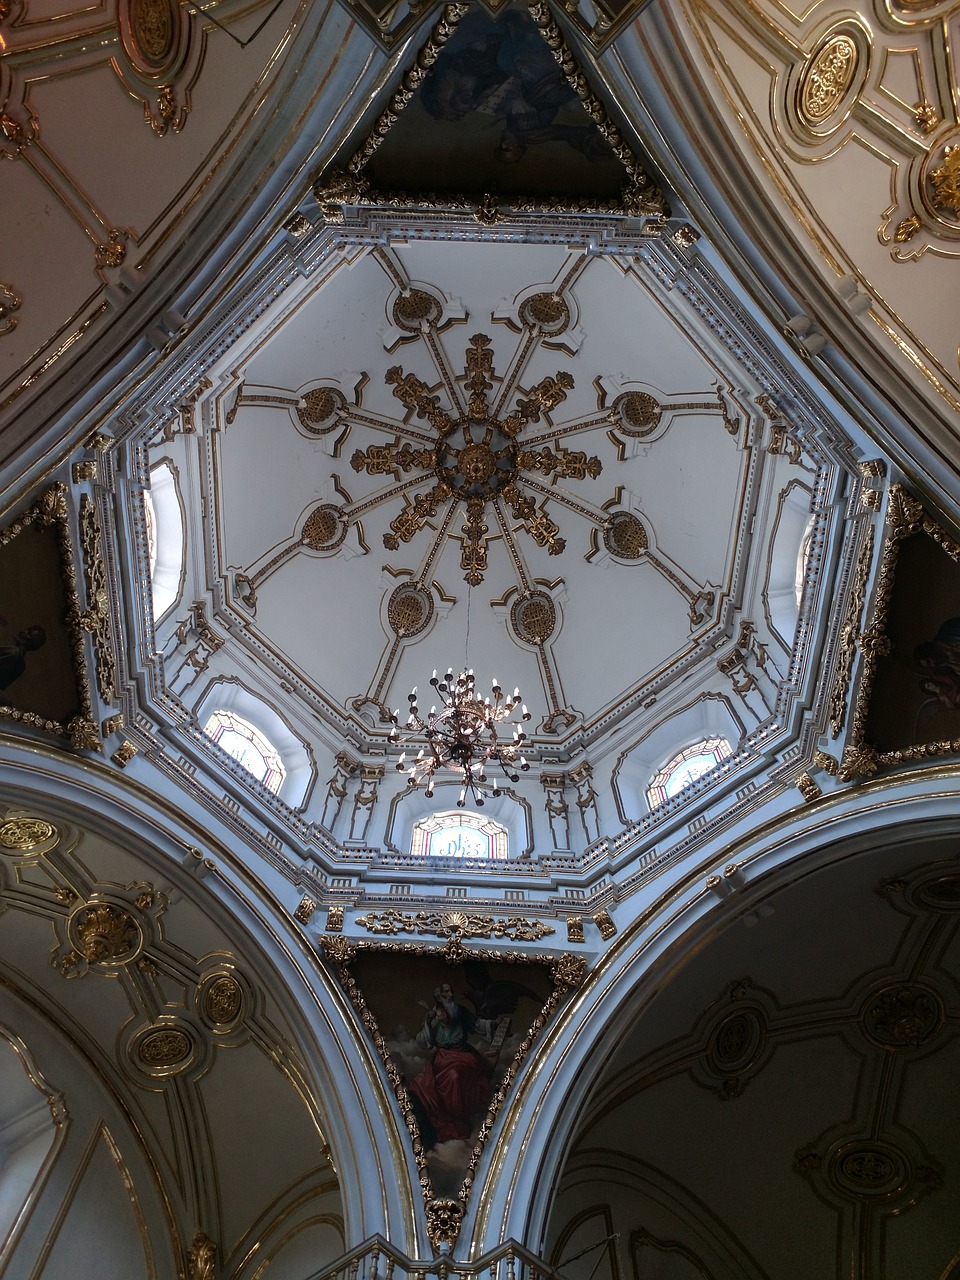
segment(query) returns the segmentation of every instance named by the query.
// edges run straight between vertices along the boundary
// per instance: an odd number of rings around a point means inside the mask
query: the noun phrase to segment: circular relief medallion
[[[68,930],[73,945],[90,966],[125,965],[136,957],[143,945],[143,933],[135,918],[126,910],[108,903],[81,906],[69,919]]]
[[[421,587],[406,584],[398,587],[392,592],[387,607],[387,616],[390,627],[398,637],[410,637],[420,634],[428,625],[433,615],[434,609],[433,601],[429,593]]]
[[[763,1029],[759,1018],[753,1010],[742,1009],[731,1013],[721,1021],[715,1030],[710,1044],[709,1055],[713,1066],[719,1073],[724,1074],[742,1070],[753,1062],[757,1056],[763,1040]]]
[[[644,392],[633,391],[625,393],[616,400],[613,409],[619,420],[619,424],[626,434],[636,437],[643,437],[652,433],[660,423],[662,411],[661,407],[654,397]]]
[[[556,628],[557,620],[556,608],[550,596],[544,592],[532,592],[517,599],[511,608],[510,619],[514,631],[520,640],[531,645],[539,645],[547,641],[553,634]]]
[[[193,1056],[193,1044],[191,1039],[183,1030],[173,1027],[163,1027],[145,1034],[139,1041],[136,1048],[137,1057],[141,1065],[151,1071],[162,1069],[182,1069]]]
[[[216,1026],[228,1026],[237,1020],[242,1010],[243,996],[241,986],[231,975],[219,975],[207,987],[203,997],[202,1009],[208,1020]]]
[[[129,18],[132,37],[139,60],[157,71],[166,67],[175,51],[179,18],[179,7],[175,0],[129,0]]]
[[[809,60],[801,76],[798,91],[798,110],[802,120],[810,127],[820,127],[836,112],[852,83],[858,68],[859,52],[853,39],[848,34],[836,33],[827,38]]]
[[[941,912],[960,912],[960,875],[946,875],[920,885],[915,892],[915,897],[922,905]]]
[[[435,325],[442,315],[441,305],[437,298],[423,290],[413,289],[406,293],[401,293],[393,303],[393,320],[398,327],[411,332],[418,332],[423,324]]]
[[[304,545],[312,550],[325,551],[334,549],[342,543],[346,535],[347,526],[338,507],[330,505],[324,505],[317,508],[309,515],[302,528],[301,539]]]
[[[942,1007],[935,993],[923,987],[908,985],[891,985],[870,998],[862,1015],[862,1026],[867,1036],[876,1043],[889,1048],[918,1047],[930,1039],[938,1030],[942,1021]]]
[[[337,389],[329,387],[318,387],[307,392],[301,399],[297,409],[298,418],[303,428],[314,434],[325,434],[336,426],[345,403],[343,395]]]
[[[19,852],[31,850],[52,841],[56,842],[58,835],[57,829],[50,823],[42,819],[27,817],[19,817],[5,821],[0,828],[0,848],[11,851]]]
[[[603,536],[604,545],[612,555],[625,560],[635,560],[641,558],[648,548],[648,539],[644,528],[640,520],[630,512],[619,512],[611,517],[604,529]]]
[[[562,296],[549,292],[539,292],[524,300],[520,307],[520,319],[525,326],[536,328],[549,335],[558,334],[566,329],[570,321],[570,311]]]
[[[908,1178],[908,1165],[905,1156],[895,1148],[885,1143],[866,1143],[859,1142],[847,1144],[835,1153],[831,1172],[833,1180],[840,1188],[859,1197],[887,1197],[902,1189]]]

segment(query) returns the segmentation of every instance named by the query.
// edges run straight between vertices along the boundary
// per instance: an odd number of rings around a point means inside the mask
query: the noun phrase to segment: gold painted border
[[[14,707],[0,706],[0,719],[13,720],[25,725],[68,738],[72,748],[100,751],[102,747],[100,732],[94,719],[91,693],[84,653],[85,614],[80,605],[73,545],[70,535],[65,483],[57,483],[43,492],[34,504],[11,524],[0,531],[0,546],[7,546],[30,525],[53,526],[57,535],[63,582],[68,605],[65,621],[68,631],[75,679],[83,712],[65,724]]]
[[[456,934],[442,947],[410,942],[385,942],[351,939],[339,934],[324,934],[319,939],[321,954],[330,962],[375,1046],[393,1090],[412,1143],[427,1222],[427,1234],[433,1249],[439,1253],[442,1245],[455,1245],[473,1186],[476,1171],[501,1108],[511,1090],[519,1069],[562,999],[585,980],[587,959],[567,953],[556,955],[481,947],[465,948]],[[489,1105],[456,1200],[439,1199],[434,1195],[410,1099],[403,1077],[391,1056],[384,1037],[349,968],[354,958],[365,951],[420,956],[444,956],[451,966],[470,958],[502,962],[550,965],[554,987],[518,1049]]]
[[[441,51],[471,6],[465,3],[447,3],[424,44],[417,53],[413,66],[403,74],[402,83],[345,169],[333,169],[315,182],[313,194],[327,223],[343,224],[346,207],[424,209],[437,213],[471,213],[481,225],[493,225],[504,219],[504,214],[583,214],[666,220],[671,212],[663,191],[653,181],[591,87],[555,21],[545,0],[527,0],[528,11],[566,80],[624,168],[627,181],[619,201],[599,203],[563,196],[500,199],[489,192],[479,198],[458,194],[440,197],[435,193],[384,192],[373,189],[362,172],[427,75]]]
[[[933,539],[949,557],[960,565],[960,544],[948,535],[918,500],[909,495],[901,485],[894,485],[890,488],[887,512],[887,531],[882,547],[877,579],[874,607],[868,627],[860,633],[858,642],[862,655],[862,670],[852,716],[850,737],[843,753],[838,776],[844,781],[876,775],[880,767],[960,752],[960,739],[926,743],[886,752],[880,750],[865,739],[865,728],[876,677],[878,660],[890,653],[891,643],[887,631],[901,543],[909,537],[922,534]]]

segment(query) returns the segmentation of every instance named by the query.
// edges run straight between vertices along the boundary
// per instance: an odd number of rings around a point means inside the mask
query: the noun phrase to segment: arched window
[[[725,758],[732,754],[732,747],[726,738],[714,738],[700,741],[689,746],[673,757],[656,773],[647,790],[647,794],[651,807],[656,807],[676,795],[687,785],[711,770]]]
[[[475,813],[456,810],[432,815],[416,824],[413,829],[411,851],[414,856],[429,857],[488,859],[504,859],[508,857],[508,831],[498,823]]]
[[[163,459],[150,469],[150,490],[144,490],[144,518],[148,547],[150,577],[152,586],[154,620],[158,621],[178,600],[182,591],[184,572],[185,538],[184,514],[178,490],[175,471],[169,460]]]
[[[286,773],[280,752],[257,728],[233,712],[219,708],[211,714],[204,725],[203,732],[235,759],[251,774],[274,794],[278,793]]]

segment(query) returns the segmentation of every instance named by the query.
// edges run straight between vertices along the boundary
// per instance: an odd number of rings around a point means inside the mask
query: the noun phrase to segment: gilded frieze
[[[356,923],[372,933],[394,935],[401,933],[465,939],[509,939],[513,941],[537,941],[556,932],[553,927],[541,921],[518,917],[477,916],[461,911],[448,911],[436,912],[426,911],[406,912],[396,909],[385,909],[357,917]]]

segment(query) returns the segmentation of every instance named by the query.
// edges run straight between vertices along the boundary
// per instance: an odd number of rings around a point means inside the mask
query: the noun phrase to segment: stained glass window
[[[653,808],[677,794],[687,785],[711,770],[725,758],[732,754],[731,745],[724,737],[699,741],[686,748],[675,756],[658,771],[647,790],[648,799]]]
[[[501,825],[478,814],[458,810],[433,815],[416,824],[413,831],[412,852],[415,856],[430,857],[485,859],[505,859],[508,855],[508,833]]]
[[[276,794],[283,782],[286,772],[280,754],[270,741],[250,723],[232,712],[220,709],[212,713],[204,726],[204,733],[235,759],[250,773],[272,792]]]

